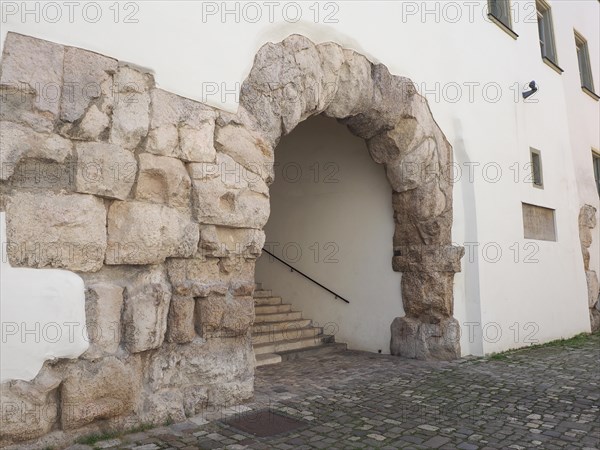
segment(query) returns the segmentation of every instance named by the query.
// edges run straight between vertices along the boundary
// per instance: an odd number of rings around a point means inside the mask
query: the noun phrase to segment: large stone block
[[[123,200],[127,198],[135,181],[137,169],[137,162],[132,153],[114,144],[95,142],[83,142],[76,145],[77,168],[75,178],[75,188],[77,192],[93,194],[99,196]]]
[[[265,234],[262,230],[238,228],[233,228],[210,225],[205,225],[201,227],[200,234],[199,251],[203,257],[233,257],[254,258],[260,256],[265,240]]]
[[[139,155],[139,165],[140,169],[135,194],[136,199],[165,204],[175,207],[189,208],[191,196],[191,181],[183,163],[179,160],[174,158],[154,155],[147,153],[143,153]]]
[[[59,414],[58,393],[58,388],[61,382],[60,378],[45,368],[31,383],[19,380],[6,382],[0,385],[1,398],[0,403],[0,416],[1,420],[0,435],[0,447],[13,443],[40,437],[49,432],[56,426]]]
[[[110,142],[128,149],[135,149],[148,133],[150,108],[150,96],[148,92],[153,83],[152,77],[127,66],[119,67],[115,79],[115,96],[112,123]]]
[[[2,58],[2,69],[0,73],[0,86],[2,90],[0,114],[0,118],[17,122],[21,122],[31,126],[38,131],[51,131],[59,114],[63,77],[64,47],[54,43],[14,33],[8,33],[5,40]]]
[[[254,320],[254,302],[252,296],[235,296],[228,292],[224,295],[212,294],[205,298],[198,297],[196,301],[195,317],[196,331],[203,337],[221,336],[224,332],[226,336],[232,336],[245,335]]]
[[[195,306],[195,301],[193,297],[189,296],[185,296],[173,295],[171,301],[167,324],[167,332],[166,339],[168,342],[181,343],[191,342],[196,336],[194,319],[195,320],[194,310]]]
[[[217,153],[217,164],[201,163],[188,164],[193,188],[192,194],[194,215],[197,221],[204,224],[210,224],[234,227],[262,229],[268,220],[270,209],[268,193],[268,187],[259,175],[249,171],[225,154]]]
[[[115,354],[118,350],[121,337],[121,315],[123,304],[123,287],[115,284],[103,283],[98,283],[86,287],[86,302],[85,307],[87,334],[90,342],[90,346],[83,356],[83,358],[90,359],[95,359],[107,355]]]
[[[400,272],[419,272],[423,270],[455,273],[460,272],[461,268],[460,260],[464,254],[464,248],[455,246],[419,245],[407,245],[395,247],[395,255],[393,259],[393,270]]]
[[[186,99],[159,89],[152,89],[151,94],[151,108],[150,129],[145,148],[147,152],[159,155],[175,157],[190,162],[214,162],[216,154],[214,146],[214,132],[216,112],[211,108],[201,103]]]
[[[588,303],[590,308],[595,307],[599,299],[600,292],[600,288],[599,284],[598,277],[595,271],[586,270],[586,277],[588,292]]]
[[[60,164],[67,164],[72,152],[72,145],[70,141],[54,134],[38,133],[27,127],[12,122],[4,121],[0,121],[0,140],[2,147],[2,151],[0,151],[0,180],[8,180],[13,174],[20,161],[24,159],[32,159],[48,161]]]
[[[256,134],[244,127],[231,124],[222,127],[218,127],[215,136],[215,143],[218,151],[225,153],[247,170],[259,175],[266,181],[272,180],[274,177],[273,169],[274,155],[272,147]]]
[[[138,202],[124,202],[116,201],[111,206],[108,213],[108,249],[106,259],[106,264],[153,264],[162,262],[168,257],[188,257],[195,253],[199,238],[199,227],[187,214],[180,211],[163,205]]]
[[[460,358],[460,327],[458,321],[453,318],[448,318],[436,323],[423,322],[409,317],[398,317],[391,324],[391,342],[390,346],[391,354],[411,358],[427,360],[451,360]]]
[[[10,196],[6,206],[8,254],[11,265],[41,268],[52,267],[84,272],[95,271],[102,267],[107,245],[106,238],[106,211],[102,200],[89,195],[75,194],[32,193],[20,192]]]
[[[134,409],[136,400],[140,391],[140,382],[141,374],[137,365],[123,362],[114,357],[109,357],[94,361],[77,361],[70,366],[61,388],[61,423],[64,430],[76,429],[97,420],[108,419],[131,413]]]
[[[160,347],[164,340],[171,297],[171,289],[164,269],[160,266],[155,266],[141,271],[126,285],[124,294],[123,323],[123,338],[126,348],[132,353],[144,351]]]
[[[112,110],[113,104],[113,95],[112,91],[113,77],[117,70],[118,64],[117,60],[89,51],[72,47],[66,47],[64,57],[64,81],[60,112],[60,119],[71,124],[82,118],[94,102],[96,110],[102,113],[107,119]],[[96,106],[100,104],[100,110]]]
[[[453,316],[453,281],[454,271],[440,272],[428,271],[424,269],[423,270],[403,273],[401,282],[402,294],[402,300],[406,314],[413,317],[418,317],[424,320],[445,318]]]
[[[254,284],[254,273],[255,263],[253,259],[247,260],[243,258],[206,258],[184,259],[174,258],[167,261],[168,274],[175,293],[182,295],[187,295],[195,297],[206,297],[212,293],[223,295],[230,290],[239,295],[249,295],[252,290],[247,287]]]

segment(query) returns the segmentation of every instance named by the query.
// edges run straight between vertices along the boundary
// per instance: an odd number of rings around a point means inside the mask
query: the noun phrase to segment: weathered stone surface
[[[111,112],[113,104],[112,87],[113,80],[112,76],[116,73],[118,65],[117,60],[89,51],[72,47],[66,47],[64,55],[64,83],[60,109],[60,116],[61,120],[72,123],[82,118],[93,103],[97,110],[106,116]],[[97,108],[98,104],[101,109]]]
[[[186,214],[178,210],[163,205],[138,202],[124,202],[116,201],[111,206],[108,213],[108,249],[106,257],[106,264],[149,264],[160,263],[168,257],[188,257],[195,253],[199,238],[199,226]]]
[[[251,346],[251,337],[247,335],[227,339],[210,339],[206,341],[198,338],[186,345],[166,344],[151,355],[145,377],[148,388],[147,395],[152,397],[166,389],[173,389],[185,393],[189,401],[176,396],[170,397],[173,402],[185,400],[185,408],[189,415],[201,412],[203,407],[216,404],[223,405],[236,405],[252,396],[250,385],[253,381],[254,353]],[[225,395],[219,393],[218,388],[228,384],[237,385],[237,390],[230,386]],[[173,403],[170,409],[182,409],[184,404]]]
[[[433,318],[438,319],[446,317],[451,317],[453,313],[452,293],[454,272],[438,272],[428,271],[424,268],[420,271],[416,271],[403,273],[401,287],[402,285],[402,297],[405,311],[407,315],[412,318],[421,318],[425,323]]]
[[[579,226],[587,228],[595,228],[596,224],[596,208],[590,205],[586,205],[582,206],[580,211],[579,220]]]
[[[591,327],[591,331],[594,333],[600,330],[600,312],[598,309],[594,308],[590,308],[589,311]]]
[[[139,174],[137,183],[135,196],[137,200],[141,200],[166,204],[175,207],[189,208],[191,197],[191,181],[183,163],[179,160],[174,158],[159,156],[147,153],[143,153],[139,155]]]
[[[73,125],[69,124],[63,127],[63,133],[70,135],[73,139],[84,140],[107,140],[109,132],[110,118],[108,114],[100,110],[97,105],[92,104],[87,110],[82,119]]]
[[[240,294],[247,291],[244,286],[253,285],[255,263],[253,259],[238,258],[226,258],[186,259],[172,258],[167,261],[168,274],[175,293],[196,297],[206,297],[212,293],[224,295],[229,290],[236,291],[241,290]]]
[[[228,125],[223,127],[218,127],[216,132],[215,141],[218,151],[225,153],[242,166],[249,171],[259,175],[268,182],[274,178],[273,167],[274,157],[273,148],[258,136],[243,127],[232,125]]]
[[[2,147],[0,154],[0,180],[8,180],[13,174],[18,163],[24,158],[50,161],[61,164],[67,163],[72,151],[72,145],[70,141],[54,134],[38,133],[27,127],[12,122],[0,121],[0,140]]]
[[[86,304],[85,304],[87,332],[90,344],[89,348],[82,357],[88,359],[93,359],[108,355],[114,354],[118,351],[121,335],[121,315],[123,304],[123,287],[115,284],[103,283],[98,283],[86,287]]]
[[[232,228],[209,225],[202,225],[200,232],[199,252],[204,257],[234,257],[241,256],[245,258],[251,258],[260,256],[265,240],[265,234],[263,231],[254,229]]]
[[[268,188],[260,176],[244,168],[230,157],[221,153],[217,153],[217,164],[199,163],[188,164],[193,188],[193,208],[196,220],[201,223],[234,227],[262,229],[268,219],[270,208],[268,194]]]
[[[137,162],[132,153],[114,144],[96,142],[76,143],[77,168],[75,178],[75,188],[77,192],[93,194],[99,196],[123,200],[127,198],[135,181],[137,169]]]
[[[28,193],[19,192],[9,197],[6,209],[8,248],[9,259],[12,266],[43,267],[53,267],[85,272],[98,270],[102,265],[106,249],[106,211],[102,200],[92,196],[79,194]]]
[[[600,292],[600,288],[599,284],[598,277],[595,271],[586,270],[586,278],[588,290],[588,303],[590,308],[594,308],[599,299]]]
[[[214,125],[216,113],[213,109],[201,103],[186,99],[159,89],[152,89],[151,94],[151,108],[150,129],[145,148],[147,152],[159,155],[175,157],[190,162],[214,162],[215,158],[214,137]]]
[[[0,74],[0,86],[3,92],[2,103],[0,110],[0,118],[24,123],[29,125],[38,131],[51,131],[58,116],[59,111],[63,78],[63,69],[64,47],[54,43],[14,33],[8,33],[4,45],[2,61],[2,70]]]
[[[254,304],[252,296],[235,296],[228,292],[224,295],[212,294],[204,298],[200,297],[196,299],[195,320],[196,330],[199,335],[207,338],[219,333],[224,332],[231,336],[245,335],[248,329],[254,320]]]
[[[0,414],[2,426],[0,430],[0,442],[2,446],[12,443],[37,438],[49,432],[55,425],[58,419],[59,410],[57,390],[62,380],[45,367],[32,382],[28,382],[17,380],[4,383],[0,386],[1,397],[0,404]]]
[[[169,313],[168,316],[166,341],[176,343],[185,343],[190,342],[194,339],[196,335],[194,322],[195,318],[194,314],[195,302],[194,298],[190,296],[185,296],[173,295],[171,300]]]
[[[391,324],[391,354],[418,359],[452,360],[460,357],[460,327],[458,321],[451,317],[437,323],[429,323],[407,317],[398,317]]]
[[[166,272],[162,266],[153,266],[141,272],[126,285],[124,296],[124,306],[122,319],[123,323],[123,338],[126,348],[132,353],[139,352],[160,347],[164,340],[171,297],[171,288],[167,279]]]
[[[139,368],[131,363],[127,364],[114,357],[108,357],[98,361],[79,361],[73,364],[63,382],[61,388],[61,420],[62,428],[66,430],[75,429],[97,420],[113,418],[133,411],[136,399],[140,390],[140,377]]]
[[[153,77],[126,66],[119,68],[115,76],[115,95],[119,94],[114,102],[114,106],[110,142],[128,149],[134,149],[148,133],[150,108],[150,96],[148,91],[153,84]]]
[[[461,265],[460,261],[464,253],[464,247],[446,246],[409,245],[395,248],[395,255],[393,259],[393,270],[400,272],[420,272],[425,268],[431,271],[436,271],[458,273],[461,269]]]

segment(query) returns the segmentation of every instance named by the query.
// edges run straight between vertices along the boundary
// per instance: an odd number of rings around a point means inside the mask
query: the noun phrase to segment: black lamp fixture
[[[535,81],[533,79],[529,84],[529,86],[530,90],[522,92],[522,95],[524,99],[526,99],[538,91],[538,87]]]

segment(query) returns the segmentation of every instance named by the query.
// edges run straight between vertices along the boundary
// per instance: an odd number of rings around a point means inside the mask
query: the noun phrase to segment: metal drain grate
[[[238,415],[223,421],[226,425],[258,437],[268,437],[290,432],[306,426],[306,422],[277,413],[272,410],[259,410]]]

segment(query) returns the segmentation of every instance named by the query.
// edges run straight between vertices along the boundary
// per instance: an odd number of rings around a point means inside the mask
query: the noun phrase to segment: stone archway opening
[[[460,260],[464,250],[451,244],[452,210],[452,182],[451,177],[452,149],[433,117],[425,99],[418,94],[409,79],[392,75],[384,65],[371,63],[366,57],[333,43],[315,44],[303,36],[294,35],[277,44],[268,43],[257,52],[253,67],[241,90],[240,109],[237,120],[257,134],[267,150],[263,162],[266,166],[265,181],[272,182],[273,150],[283,135],[290,133],[298,124],[309,117],[321,114],[336,119],[347,126],[353,134],[365,140],[372,158],[383,166],[393,191],[392,202],[394,212],[393,269],[403,273],[401,287],[405,316],[395,318],[391,326],[391,353],[414,358],[452,359],[460,356],[459,325],[453,317],[453,275],[460,270]]]

